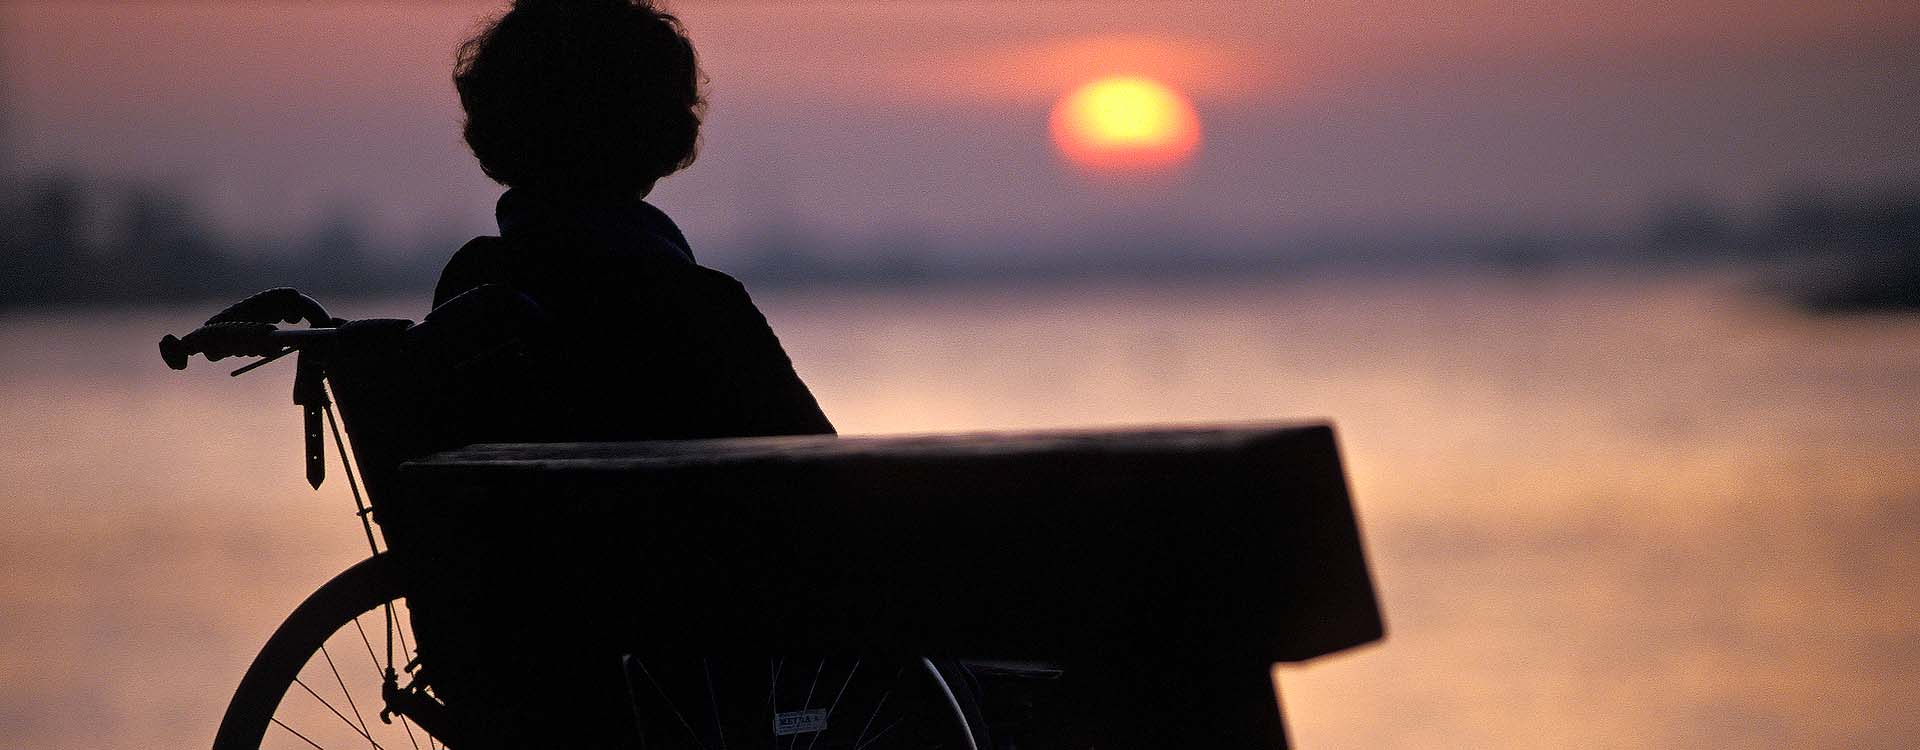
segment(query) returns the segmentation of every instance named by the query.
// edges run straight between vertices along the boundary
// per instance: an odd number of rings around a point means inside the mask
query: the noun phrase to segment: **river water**
[[[1709,276],[1652,279],[1573,275],[1538,278],[766,293],[759,300],[830,415],[846,434],[1330,418],[1337,425],[1391,633],[1384,643],[1278,672],[1294,738],[1301,747],[1907,747],[1920,730],[1912,693],[1920,680],[1920,318],[1807,318],[1746,295],[1737,281]],[[178,308],[8,314],[0,323],[0,748],[192,747],[206,744],[238,675],[273,626],[311,589],[365,553],[343,481],[309,492],[301,477],[298,424],[285,363],[233,380],[217,367],[171,373],[154,356],[159,333],[184,330],[217,307],[213,303]],[[335,314],[420,316],[419,308],[391,301],[337,304]]]

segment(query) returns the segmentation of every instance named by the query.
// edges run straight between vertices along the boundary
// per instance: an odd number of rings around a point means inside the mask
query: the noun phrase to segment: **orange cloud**
[[[1156,79],[1201,101],[1235,100],[1288,83],[1282,73],[1285,67],[1277,55],[1228,42],[1148,35],[1101,35],[1048,40],[959,51],[947,50],[931,52],[907,61],[892,74],[894,86],[913,96],[1004,103],[1052,102],[1065,92],[1094,79],[1119,75]]]

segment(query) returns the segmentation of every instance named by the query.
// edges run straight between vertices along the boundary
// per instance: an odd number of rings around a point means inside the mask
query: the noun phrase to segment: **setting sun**
[[[1158,170],[1186,162],[1198,148],[1201,128],[1198,116],[1190,101],[1179,92],[1148,78],[1125,76],[1103,78],[1084,85],[1062,98],[1052,111],[1051,128],[1056,145],[1070,161],[1094,170]]]

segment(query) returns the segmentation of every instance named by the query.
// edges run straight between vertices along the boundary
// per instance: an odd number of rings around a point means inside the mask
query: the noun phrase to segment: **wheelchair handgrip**
[[[280,287],[259,292],[229,306],[207,320],[207,324],[235,322],[296,323],[303,320],[313,327],[334,327],[341,322],[331,317],[317,301],[291,287]]]
[[[158,344],[164,362],[172,369],[185,369],[191,355],[202,354],[211,362],[230,356],[268,356],[278,354],[289,346],[297,346],[301,341],[332,333],[334,329],[302,329],[281,331],[271,323],[236,321],[207,324],[181,337],[166,334]]]

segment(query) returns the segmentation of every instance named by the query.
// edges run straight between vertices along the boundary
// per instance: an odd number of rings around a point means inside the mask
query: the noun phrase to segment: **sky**
[[[1580,230],[1630,225],[1662,200],[1693,195],[1741,208],[1791,185],[1915,183],[1920,165],[1920,5],[1894,2],[1324,2],[925,2],[781,3],[683,1],[669,5],[686,20],[709,78],[710,110],[700,160],[654,193],[708,257],[734,255],[768,237],[801,236],[854,253],[904,238],[932,239],[989,256],[1144,230],[1193,237],[1198,244],[1276,247],[1304,234],[1446,228]],[[0,61],[16,160],[28,174],[60,170],[181,185],[224,227],[245,237],[298,232],[329,216],[355,215],[383,239],[488,233],[495,187],[482,176],[458,139],[459,113],[448,76],[455,45],[498,5],[460,2],[26,2],[0,5]],[[1191,99],[1201,121],[1202,145],[1186,164],[1149,175],[1092,174],[1066,160],[1048,137],[1049,110],[1078,85],[1118,73],[1154,78]]]

